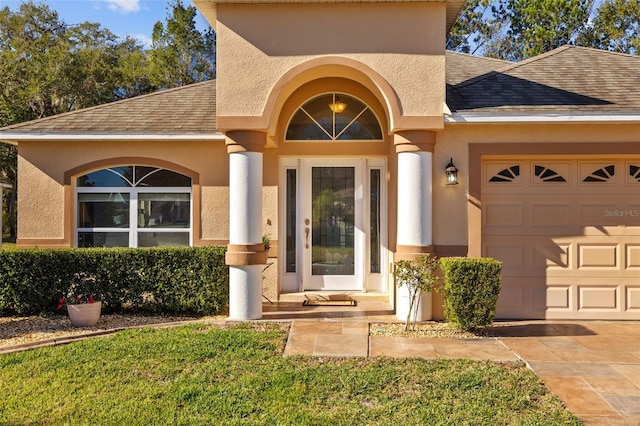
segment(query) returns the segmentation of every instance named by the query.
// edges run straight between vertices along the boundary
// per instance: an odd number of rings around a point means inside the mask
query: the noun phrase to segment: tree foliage
[[[594,1],[590,0],[506,0],[500,6],[498,13],[501,19],[509,23],[509,28],[506,33],[508,41],[507,45],[507,55],[502,59],[519,60],[539,55],[571,42],[584,27],[588,21]],[[496,57],[503,52],[492,50],[490,55]]]
[[[161,88],[178,86],[213,78],[215,74],[215,33],[211,30],[201,33],[195,27],[196,8],[186,7],[178,0],[170,4],[173,12],[164,26],[160,21],[154,26],[152,51],[148,51],[134,38],[121,39],[97,23],[85,22],[75,25],[68,25],[46,4],[28,0],[20,5],[15,11],[6,6],[0,10],[0,127],[105,103],[151,92]],[[16,234],[15,222],[17,179],[17,156],[16,147],[0,143],[0,179],[13,185],[10,196],[6,197],[5,209],[9,218],[8,229],[14,239]]]
[[[0,10],[0,67],[2,71],[2,91],[0,95],[0,126],[21,122],[108,102],[119,98],[124,94],[151,90],[143,62],[143,47],[132,39],[121,41],[111,32],[98,24],[86,22],[72,26],[66,25],[59,15],[45,4],[38,4],[31,1],[21,4],[15,13],[7,7]],[[128,76],[128,80],[123,82],[122,75]]]
[[[598,9],[592,22],[579,35],[576,43],[585,46],[635,55],[640,55],[640,1],[636,0],[606,0]]]
[[[447,39],[447,49],[472,54],[483,52],[486,44],[499,39],[503,24],[496,15],[497,9],[496,10],[497,3],[489,0],[469,0],[466,4],[461,13],[459,18],[455,23],[452,28]]]
[[[467,3],[451,32],[447,41],[447,48],[466,53],[473,53],[505,60],[518,61],[541,54],[566,44],[573,44],[639,55],[640,37],[640,2],[636,0],[605,0],[601,3],[591,0],[472,0]],[[595,8],[596,3],[601,5]]]
[[[185,7],[181,0],[174,0],[167,6],[170,11],[165,24],[159,21],[154,26],[152,36],[152,47],[150,54],[152,83],[159,87],[167,88],[185,85],[214,78],[216,73],[215,60],[216,51],[215,46],[216,41],[215,32],[210,29],[201,32],[196,28],[195,21],[197,10],[194,6]]]

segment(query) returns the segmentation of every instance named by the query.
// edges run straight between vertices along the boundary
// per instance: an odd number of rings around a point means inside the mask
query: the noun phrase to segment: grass
[[[287,330],[275,324],[251,325],[245,324],[222,329],[212,325],[198,324],[171,329],[141,329],[124,331],[108,337],[13,354],[0,355],[0,424],[90,424],[113,425],[123,424],[228,425],[240,424],[387,425],[463,425],[525,425],[580,424],[522,363],[498,363],[463,360],[439,360],[372,358],[338,359],[282,356]]]

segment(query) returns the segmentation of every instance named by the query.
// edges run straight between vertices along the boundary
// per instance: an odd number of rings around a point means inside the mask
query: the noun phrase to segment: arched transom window
[[[154,167],[131,165],[102,169],[78,177],[76,181],[77,206],[76,215],[76,246],[81,247],[139,247],[162,246],[189,246],[191,239],[191,178],[173,171]]]
[[[287,141],[304,141],[311,140],[316,141],[383,140],[382,131],[379,121],[371,108],[359,100],[347,94],[334,92],[318,96],[304,103],[295,113],[292,117],[287,128],[286,137]]]

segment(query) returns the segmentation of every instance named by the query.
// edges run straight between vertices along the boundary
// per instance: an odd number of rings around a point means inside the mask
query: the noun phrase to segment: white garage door
[[[598,319],[640,319],[640,158],[602,160],[586,158],[579,159],[533,158],[510,160],[485,160],[483,164],[482,208],[482,255],[503,261],[503,285],[495,318]]]

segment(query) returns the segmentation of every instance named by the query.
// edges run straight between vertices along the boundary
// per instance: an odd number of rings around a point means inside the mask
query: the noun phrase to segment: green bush
[[[465,330],[472,330],[490,325],[493,321],[497,302],[501,287],[501,262],[490,258],[473,258],[453,257],[453,258],[440,258],[440,266],[443,274],[444,306],[445,318],[450,322]]]
[[[228,269],[224,261],[225,248],[219,247],[175,248],[155,248],[32,249],[0,250],[0,312],[19,315],[52,313],[56,310],[59,298],[83,294],[90,295],[103,302],[103,312],[108,313],[121,311],[190,314],[216,314],[222,312],[228,302]]]

